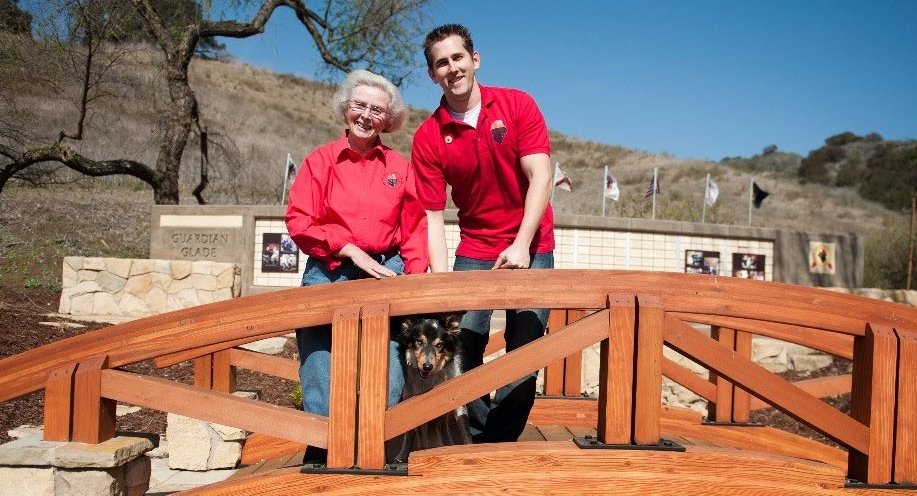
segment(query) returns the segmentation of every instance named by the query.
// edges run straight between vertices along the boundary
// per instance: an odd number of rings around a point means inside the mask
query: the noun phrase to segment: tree
[[[17,34],[23,34],[31,36],[31,31],[32,17],[29,13],[22,10],[18,7],[19,0],[0,0],[0,31],[5,31]]]
[[[156,204],[177,204],[179,200],[179,176],[181,160],[191,134],[195,133],[200,139],[202,154],[206,151],[206,126],[188,77],[188,67],[202,39],[218,37],[248,38],[262,33],[267,22],[278,7],[291,9],[305,29],[325,65],[335,70],[346,72],[361,65],[382,74],[399,84],[408,76],[414,57],[414,41],[420,26],[420,17],[430,0],[331,0],[323,2],[320,10],[309,9],[303,0],[263,0],[249,20],[209,20],[191,15],[182,23],[170,25],[158,12],[153,0],[130,0],[131,11],[123,14],[139,17],[145,31],[164,58],[165,70],[161,73],[169,95],[168,104],[159,122],[158,149],[155,164],[148,164],[126,157],[95,158],[83,155],[74,144],[83,138],[84,122],[93,99],[100,97],[100,78],[117,59],[106,52],[104,42],[118,23],[118,16],[99,14],[97,0],[69,0],[66,10],[72,12],[73,52],[79,54],[82,88],[79,100],[80,115],[72,131],[60,131],[55,140],[26,146],[24,140],[11,138],[17,133],[15,129],[0,132],[0,157],[5,157],[6,163],[0,162],[0,192],[9,180],[31,166],[44,162],[56,162],[88,176],[130,175],[143,181],[152,187]],[[201,183],[195,191],[198,201],[204,203],[201,193],[207,184],[206,160],[202,160]]]

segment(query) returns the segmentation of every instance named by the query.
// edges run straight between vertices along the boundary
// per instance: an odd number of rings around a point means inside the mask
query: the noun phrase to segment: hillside
[[[658,167],[662,194],[657,197],[656,219],[700,221],[705,174],[709,173],[719,186],[719,201],[705,212],[707,223],[746,225],[748,221],[748,189],[751,178],[771,194],[760,209],[753,211],[752,225],[815,232],[856,232],[864,234],[907,231],[907,215],[863,199],[852,186],[842,187],[798,181],[798,169],[803,157],[778,152],[747,158],[734,158],[718,163],[686,160],[582,140],[552,131],[553,158],[573,180],[574,192],[555,191],[554,203],[557,213],[600,216],[604,166],[608,165],[621,186],[621,202],[606,202],[607,216],[650,218],[653,202],[642,197],[654,167]],[[210,185],[203,195],[212,204],[267,204],[280,203],[282,172],[288,152],[297,162],[318,145],[337,137],[343,128],[332,116],[328,106],[334,86],[287,75],[277,74],[235,61],[193,60],[190,75],[210,138]],[[41,183],[78,181],[73,184],[35,189],[15,180],[0,195],[0,254],[7,258],[27,247],[32,254],[36,245],[61,254],[144,255],[148,244],[147,216],[151,194],[143,183],[128,177],[91,179],[51,166],[30,169],[30,178]],[[165,97],[158,54],[138,48],[126,54],[109,72],[111,82],[103,87],[107,96],[96,101],[80,150],[93,158],[129,158],[153,164],[156,154],[156,122]],[[74,125],[77,115],[73,100],[77,92],[71,87],[60,91],[22,72],[12,84],[14,103],[24,111],[16,117],[27,126],[31,143],[39,143]],[[190,193],[197,181],[199,157],[195,141],[186,148],[182,173],[182,203],[195,203]],[[386,143],[408,156],[412,132],[429,113],[429,109],[413,109],[403,130],[385,137]],[[33,63],[49,67],[61,67],[47,54],[36,50]],[[123,241],[118,216],[129,215],[131,240]],[[61,233],[71,230],[94,241],[79,245]],[[41,262],[49,270],[60,270],[57,255]],[[105,214],[87,215],[93,209],[105,210]],[[40,278],[49,286],[53,274]]]

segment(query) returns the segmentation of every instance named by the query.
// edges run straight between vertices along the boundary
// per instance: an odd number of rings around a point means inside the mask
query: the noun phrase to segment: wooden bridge
[[[864,494],[907,493],[917,485],[917,308],[812,288],[720,277],[654,272],[567,270],[530,270],[428,274],[285,290],[192,308],[105,328],[0,360],[0,402],[45,389],[44,439],[97,443],[114,436],[114,404],[121,402],[175,413],[253,431],[243,456],[272,458],[251,474],[195,490],[190,494],[399,494],[434,490],[461,494],[528,493],[549,494]],[[553,308],[547,336],[493,360],[420,396],[386,409],[388,317],[431,312],[532,307]],[[447,447],[413,452],[405,473],[386,470],[384,442],[516,379],[546,367],[545,397],[538,400],[520,442]],[[332,328],[331,414],[327,418],[231,395],[238,366],[297,381],[298,362],[236,349],[238,345],[330,321]],[[789,383],[750,360],[752,335],[770,336],[853,360],[853,373],[847,376]],[[845,447],[839,449],[768,427],[747,424],[750,410],[771,405]],[[702,422],[697,413],[663,406],[659,400],[663,375],[709,400],[710,422]],[[148,359],[163,367],[194,359],[194,386],[121,371],[117,368]],[[599,399],[579,399],[581,352],[600,342]],[[328,470],[302,474],[292,454],[306,444],[328,448]],[[711,370],[709,382],[662,356],[665,345]],[[818,397],[850,391],[853,403],[849,416],[821,401]],[[712,338],[698,331],[691,324],[712,325]]]

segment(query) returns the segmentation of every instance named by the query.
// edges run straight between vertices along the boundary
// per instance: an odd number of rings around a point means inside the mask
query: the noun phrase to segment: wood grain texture
[[[661,299],[654,295],[637,294],[637,315],[638,325],[636,335],[636,353],[634,377],[634,396],[633,443],[641,445],[654,445],[660,443],[660,398],[662,386],[663,333],[664,311]]]
[[[583,352],[582,350],[565,357],[564,362],[563,395],[573,397],[579,397],[582,391],[582,374]],[[566,325],[579,320],[586,315],[586,311],[581,309],[570,309],[566,311]]]
[[[791,383],[796,387],[817,398],[822,398],[851,392],[852,374],[844,374],[836,376],[827,376],[799,381]],[[750,410],[757,410],[770,407],[771,405],[757,398],[752,398],[750,404]]]
[[[420,274],[382,280],[365,280],[284,290],[195,307],[128,322],[77,336],[0,360],[0,402],[42,389],[50,371],[64,365],[108,353],[112,368],[158,357],[196,350],[188,359],[207,354],[206,347],[216,347],[215,351],[270,336],[283,335],[291,329],[328,323],[336,306],[358,302],[365,305],[390,302],[392,316],[429,312],[502,308],[601,308],[608,293],[655,292],[666,300],[666,311],[728,316],[824,329],[850,335],[863,335],[866,321],[901,328],[917,327],[917,309],[893,303],[787,284],[724,278],[705,278],[675,273],[598,270],[531,271],[476,271],[436,274]]]
[[[251,351],[242,349],[233,348],[229,350],[230,363],[234,366],[248,370],[254,371],[295,382],[299,382],[299,368],[300,364],[299,360],[285,358]]]
[[[92,359],[79,363],[74,376],[72,441],[95,445],[114,437],[116,421],[116,402],[102,394],[101,385],[102,372],[108,368],[108,360],[105,356]]]
[[[633,384],[635,362],[636,316],[636,298],[632,295],[617,293],[608,296],[609,320],[609,330],[607,338],[602,341],[600,347],[599,391],[597,427],[598,439],[609,444],[630,444],[633,440],[634,393]]]
[[[212,368],[213,373],[212,390],[225,393],[233,393],[236,389],[236,369],[231,362],[231,348],[213,353]]]
[[[593,344],[606,337],[608,333],[608,311],[600,311],[569,326],[564,332],[547,335],[433,388],[430,392],[409,399],[388,410],[385,417],[385,438],[390,439],[459,406],[539,369],[556,360]]]
[[[494,332],[489,335],[488,343],[485,349],[483,357],[487,357],[504,349],[506,345],[505,340],[505,328]]]
[[[665,341],[672,348],[702,365],[724,376],[753,395],[772,404],[777,408],[841,444],[854,449],[865,451],[868,447],[869,431],[863,424],[845,415],[753,362],[735,356],[734,352],[720,345],[709,337],[705,336],[673,316],[666,316]]]
[[[364,307],[361,312],[359,391],[359,401],[357,435],[357,466],[364,469],[382,469],[385,463],[384,417],[387,407],[390,333],[389,328],[389,307],[386,303]]]
[[[902,329],[895,329],[899,340],[898,392],[897,399],[897,414],[894,469],[894,479],[897,483],[904,484],[917,485],[917,331]]]
[[[71,441],[74,380],[77,364],[71,364],[52,371],[45,386],[44,407],[43,441]]]
[[[250,432],[256,432],[277,438],[320,447],[326,447],[328,438],[328,418],[229,394],[205,390],[188,385],[148,376],[113,370],[103,370],[101,392],[104,397],[126,403],[156,410],[170,412],[202,420],[240,428]]]
[[[709,416],[712,421],[721,422],[732,422],[733,398],[733,384],[725,378],[718,375],[715,371],[710,371],[710,380],[716,389],[716,393],[714,401],[708,405]],[[729,328],[716,326],[711,328],[711,338],[715,340],[724,347],[730,350],[734,350],[735,342],[735,330]]]
[[[686,388],[703,398],[709,401],[714,401],[716,397],[716,386],[709,381],[699,376],[692,371],[674,361],[664,357],[662,363],[662,372],[664,376]]]
[[[897,364],[897,336],[892,328],[876,324],[867,324],[865,336],[856,339],[854,346],[854,359],[852,376],[850,417],[868,427],[869,435],[868,447],[850,453],[848,473],[852,477],[863,482],[876,483],[887,483],[892,481],[893,467]]]
[[[212,354],[207,354],[194,359],[193,362],[194,386],[205,389],[213,389],[212,374],[213,358]]]
[[[332,468],[349,468],[355,465],[357,417],[358,359],[360,320],[360,307],[348,307],[335,310],[332,322],[332,331],[330,393],[328,432],[328,448],[327,467]]]
[[[240,462],[243,465],[252,465],[263,461],[297,453],[304,452],[307,446],[306,444],[281,439],[258,433],[254,433],[247,436],[243,446]],[[300,465],[303,459],[300,458]]]
[[[750,418],[750,413],[751,395],[739,387],[733,386],[732,418],[733,422],[748,422]],[[752,334],[744,331],[735,331],[735,349],[737,356],[748,360],[752,360]]]
[[[563,394],[564,386],[564,373],[565,359],[559,359],[549,364],[544,370],[544,379],[543,384],[544,394],[548,396],[559,396]],[[556,333],[563,329],[567,324],[566,317],[566,309],[551,309],[547,323],[546,334]]]

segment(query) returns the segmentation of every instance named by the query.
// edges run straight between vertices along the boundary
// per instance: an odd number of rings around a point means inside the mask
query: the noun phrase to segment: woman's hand
[[[374,278],[379,279],[386,277],[396,276],[397,274],[385,266],[380,264],[360,248],[348,242],[338,253],[337,256],[349,258],[358,267]]]

